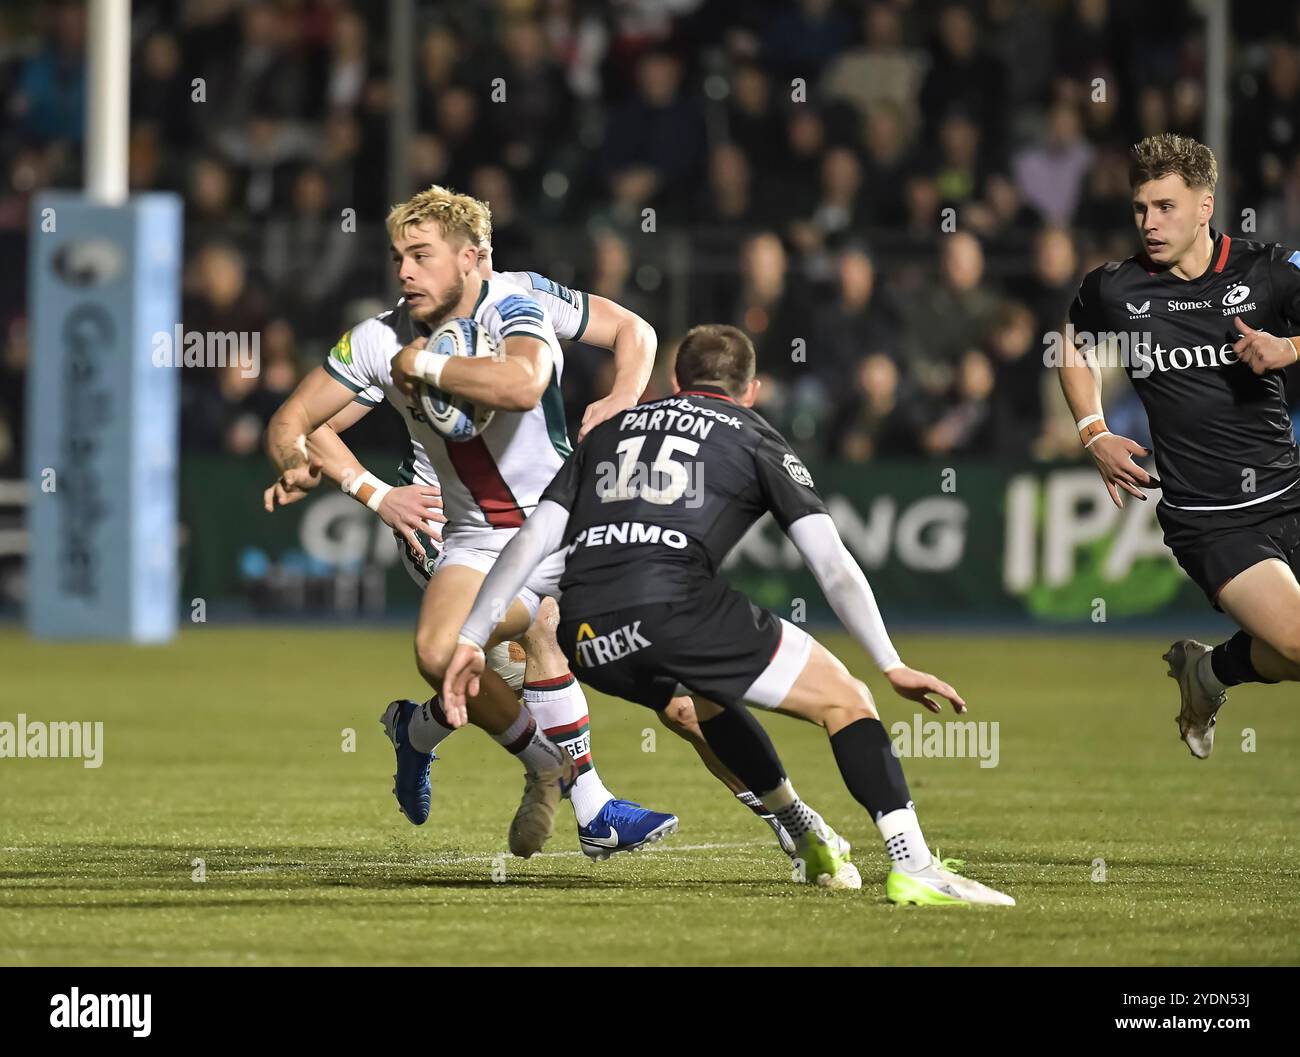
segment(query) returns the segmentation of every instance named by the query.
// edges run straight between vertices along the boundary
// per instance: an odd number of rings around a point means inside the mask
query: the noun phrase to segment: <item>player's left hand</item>
[[[268,512],[272,512],[279,506],[286,506],[306,497],[307,493],[321,483],[322,462],[317,459],[310,459],[307,463],[285,469],[275,483],[264,491],[264,509]]]
[[[1239,359],[1248,366],[1259,376],[1268,371],[1286,368],[1300,360],[1300,351],[1286,338],[1275,336],[1265,331],[1252,329],[1239,315],[1234,320],[1238,333],[1243,336],[1232,346]]]
[[[922,705],[930,711],[937,714],[942,712],[942,705],[930,699],[927,695],[933,693],[947,700],[958,714],[964,714],[967,710],[966,703],[953,687],[934,675],[904,666],[892,669],[885,674],[895,692],[901,696]]]
[[[464,725],[468,721],[467,706],[467,697],[477,695],[480,687],[480,679],[485,667],[485,658],[483,649],[461,640],[457,645],[455,651],[444,675],[441,704],[448,723],[453,729]]]
[[[415,361],[418,353],[424,349],[428,339],[422,335],[405,346],[394,355],[390,364],[393,383],[401,392],[408,396],[413,396],[419,379],[414,373]]]
[[[583,440],[588,433],[598,425],[633,406],[637,403],[640,394],[628,395],[615,391],[589,405],[584,412],[578,437],[579,441]]]

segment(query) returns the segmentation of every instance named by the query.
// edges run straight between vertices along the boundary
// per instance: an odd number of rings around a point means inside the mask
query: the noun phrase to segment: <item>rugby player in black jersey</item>
[[[718,757],[754,790],[794,837],[810,878],[852,867],[834,833],[796,795],[766,734],[744,705],[773,709],[826,728],[837,764],[850,793],[871,813],[893,864],[886,883],[887,898],[898,903],[1015,905],[1013,899],[956,873],[929,852],[898,760],[866,686],[805,631],[754,604],[717,575],[726,553],[769,510],[801,552],[837,614],[901,696],[940,712],[933,693],[964,713],[966,704],[948,683],[904,665],[888,636],[867,580],[843,544],[808,472],[782,436],[751,409],[758,390],[753,343],[734,326],[700,326],[684,337],[675,364],[675,396],[635,406],[592,430],[565,463],[481,587],[444,680],[444,711],[451,722],[464,722],[466,693],[473,693],[497,624],[535,565],[567,546],[557,638],[579,679],[601,691],[661,710],[677,692],[693,697],[702,733]]]
[[[1117,506],[1124,492],[1145,501],[1145,488],[1162,488],[1157,514],[1168,547],[1215,608],[1227,613],[1241,630],[1214,648],[1188,638],[1174,643],[1164,657],[1181,690],[1178,730],[1194,756],[1205,759],[1212,752],[1215,721],[1230,686],[1300,680],[1300,458],[1287,405],[1283,370],[1300,360],[1300,338],[1281,336],[1300,333],[1300,252],[1277,244],[1233,238],[1211,228],[1218,165],[1210,148],[1186,136],[1163,134],[1146,138],[1133,149],[1130,172],[1134,218],[1142,248],[1138,255],[1097,268],[1085,277],[1068,316],[1084,356],[1067,358],[1058,373],[1083,441]],[[1091,361],[1098,351],[1126,346],[1125,368],[1148,414],[1158,479],[1133,459],[1149,454],[1140,444],[1105,429],[1099,378]]]

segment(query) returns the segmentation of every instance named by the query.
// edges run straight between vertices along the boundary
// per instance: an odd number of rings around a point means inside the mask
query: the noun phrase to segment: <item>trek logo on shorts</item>
[[[596,667],[625,657],[653,644],[639,633],[640,620],[609,633],[597,636],[589,624],[584,622],[578,629],[575,646],[578,664],[585,668]]]

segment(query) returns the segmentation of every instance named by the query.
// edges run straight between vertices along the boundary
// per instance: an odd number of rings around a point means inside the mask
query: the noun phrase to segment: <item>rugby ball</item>
[[[451,441],[466,441],[480,434],[493,419],[494,409],[480,408],[471,401],[452,395],[421,381],[417,387],[420,406],[427,422],[436,431]],[[430,337],[426,348],[436,354],[457,356],[490,357],[496,353],[496,344],[485,330],[470,318],[456,318],[445,323]]]

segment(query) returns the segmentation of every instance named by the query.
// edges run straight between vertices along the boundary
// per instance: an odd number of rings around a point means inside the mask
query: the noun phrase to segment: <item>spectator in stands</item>
[[[78,144],[82,141],[85,109],[85,10],[83,4],[68,2],[54,5],[50,12],[49,34],[37,53],[21,61],[14,97],[7,103],[20,135],[27,143],[45,144],[57,141]]]
[[[760,66],[751,62],[742,62],[736,66],[731,79],[731,93],[727,110],[728,139],[751,157],[761,157],[783,134],[783,123],[772,102],[772,91],[768,75]]]
[[[839,407],[827,433],[826,455],[852,462],[864,462],[879,458],[902,457],[916,454],[919,425],[909,408],[916,406],[906,397],[906,387],[895,360],[882,352],[866,354],[850,377],[853,383],[847,398]]]
[[[765,64],[783,79],[801,77],[808,84],[814,83],[820,76],[823,68],[852,41],[852,27],[835,8],[833,0],[797,0],[797,4],[782,5],[769,23],[763,37],[763,56]]]
[[[287,313],[300,333],[316,337],[332,337],[336,326],[333,312],[329,310],[341,291],[351,263],[356,235],[345,229],[340,211],[332,207],[327,180],[319,168],[309,166],[302,169],[295,179],[291,209],[271,217],[267,225],[260,265],[280,295],[280,310]]]
[[[854,105],[863,117],[877,110],[886,110],[892,114],[899,130],[899,142],[906,142],[916,133],[919,117],[916,104],[925,64],[924,56],[905,45],[900,14],[893,5],[883,2],[871,2],[863,12],[863,44],[842,53],[830,66],[823,82],[823,92],[828,99],[843,99]]]
[[[880,352],[896,359],[900,354],[901,320],[887,293],[880,290],[873,261],[865,250],[857,246],[848,246],[836,258],[836,295],[833,301],[815,313],[813,335],[809,342],[808,363],[823,379],[833,400],[838,398],[835,388],[837,379],[851,377],[863,356]]]
[[[982,455],[989,450],[993,433],[993,409],[994,373],[991,364],[979,349],[968,349],[962,356],[957,369],[955,382],[943,405],[937,421],[926,426],[922,434],[922,449],[926,454],[937,456],[973,454]]]
[[[1069,104],[1058,104],[1051,109],[1046,140],[1019,153],[1012,166],[1018,188],[1025,201],[1039,211],[1045,221],[1056,224],[1069,223],[1078,207],[1094,153],[1093,148],[1083,138],[1077,110]]]
[[[610,110],[603,147],[598,152],[612,199],[623,213],[637,212],[647,205],[667,205],[688,200],[704,170],[706,145],[703,118],[695,96],[682,92],[682,67],[679,59],[668,51],[656,50],[643,55],[637,70],[637,97]]]
[[[986,348],[994,370],[992,453],[1009,458],[1023,458],[1027,447],[1037,440],[1043,429],[1043,386],[1057,384],[1054,373],[1044,368],[1044,333],[1037,325],[1033,312],[1026,305],[1009,299],[998,306],[992,322]]]
[[[984,256],[980,241],[969,232],[960,231],[944,236],[940,251],[939,283],[928,286],[914,301],[908,314],[907,341],[904,349],[909,372],[932,399],[940,398],[951,386],[956,368],[967,351],[982,345],[996,305],[996,297],[984,284]]]
[[[985,141],[996,151],[1002,148],[1003,140],[1006,74],[1001,60],[982,48],[974,14],[965,4],[950,3],[940,13],[938,37],[933,49],[931,66],[921,88],[920,101],[926,137],[931,139],[935,137],[944,118],[958,107],[965,109],[982,130]]]

